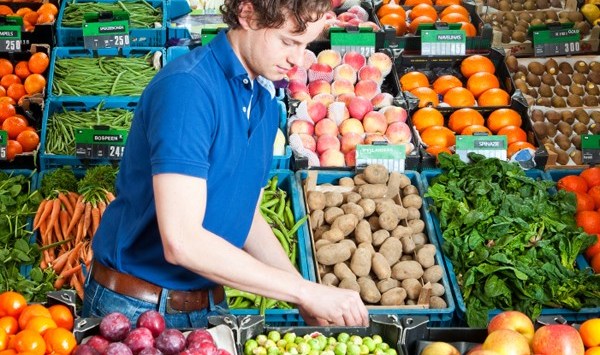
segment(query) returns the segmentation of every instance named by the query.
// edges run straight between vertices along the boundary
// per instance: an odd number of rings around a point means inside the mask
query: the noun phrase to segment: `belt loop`
[[[215,309],[214,297],[213,290],[211,289],[209,290],[208,291],[208,296],[209,304],[208,309],[212,311],[213,310]]]
[[[92,276],[93,271],[93,267],[94,263],[92,262],[91,262],[87,273],[84,282],[84,290],[88,285]],[[85,265],[84,263],[83,265]]]
[[[157,307],[158,307],[157,311],[163,315],[167,313],[167,306],[169,294],[169,290],[165,288],[162,288],[162,289]]]

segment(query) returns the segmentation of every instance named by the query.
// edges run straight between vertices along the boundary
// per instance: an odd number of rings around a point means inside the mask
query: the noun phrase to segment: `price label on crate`
[[[459,30],[449,29],[445,30],[425,29],[421,31],[421,54],[424,56],[436,56],[459,55],[465,55],[466,51],[466,34],[464,30]]]
[[[112,130],[105,127],[98,127],[91,129],[75,129],[76,156],[81,159],[99,159],[120,160],[124,153],[125,144],[128,134],[128,130]]]
[[[581,135],[582,160],[584,164],[591,164],[593,165],[600,164],[600,135]]]
[[[580,33],[579,29],[569,28],[564,28],[561,26],[555,27],[551,26],[549,27],[541,25],[546,28],[532,30],[534,51],[534,56],[558,56],[580,52]]]
[[[468,153],[473,152],[483,155],[489,158],[497,158],[503,160],[507,160],[507,141],[506,136],[472,135],[460,135],[456,137],[456,152],[462,161],[469,162]]]
[[[0,17],[0,52],[21,52],[22,34],[22,27],[23,25],[22,18],[17,16],[9,16],[7,17]]]
[[[124,11],[107,11],[109,12],[89,13],[84,14],[84,20],[82,25],[83,29],[84,47],[90,49],[95,50],[101,48],[121,48],[130,46],[129,27],[129,14]]]
[[[366,166],[370,164],[381,164],[387,167],[389,171],[404,172],[405,168],[406,148],[404,144],[386,144],[383,141],[383,144],[361,145],[356,145],[356,166],[357,168]]]
[[[0,160],[6,160],[7,152],[8,134],[6,131],[0,130]]]
[[[329,33],[330,33],[331,49],[343,54],[348,51],[360,52],[363,56],[368,57],[375,52],[376,42],[376,35],[370,27],[361,27],[349,28],[331,27]]]

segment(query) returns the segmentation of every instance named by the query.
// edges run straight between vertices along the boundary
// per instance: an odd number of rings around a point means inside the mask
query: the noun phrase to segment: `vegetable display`
[[[434,179],[426,195],[433,200],[432,208],[438,216],[444,242],[443,251],[452,262],[466,306],[466,319],[469,326],[486,326],[489,311],[496,308],[521,310],[533,319],[537,318],[544,307],[563,308],[578,310],[583,307],[600,307],[600,278],[587,270],[576,269],[576,257],[597,239],[577,228],[573,217],[576,207],[574,195],[563,190],[548,193],[554,182],[530,179],[518,165],[495,159],[485,159],[482,155],[470,154],[471,164],[463,163],[459,157],[440,154],[439,159],[443,173]]]
[[[155,8],[146,1],[118,1],[114,3],[84,2],[71,2],[67,3],[63,14],[62,26],[69,27],[74,27],[81,28],[85,13],[93,12],[120,11],[126,11],[129,15],[130,28],[151,28],[155,27],[156,23],[162,23],[162,8]]]

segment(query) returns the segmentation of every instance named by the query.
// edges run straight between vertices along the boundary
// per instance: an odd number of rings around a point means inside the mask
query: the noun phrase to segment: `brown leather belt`
[[[97,283],[117,293],[125,295],[151,303],[158,304],[160,299],[162,288],[159,286],[133,276],[119,272],[100,263],[94,260],[92,268],[92,276]],[[226,296],[222,286],[217,286],[211,289],[207,289],[191,291],[187,291],[169,290],[167,300],[167,311],[171,313],[176,312],[188,312],[201,310],[209,306],[209,292],[212,291],[214,304],[222,302]]]

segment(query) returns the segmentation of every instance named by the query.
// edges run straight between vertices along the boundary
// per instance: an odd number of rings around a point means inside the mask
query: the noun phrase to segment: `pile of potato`
[[[446,308],[447,304],[443,298],[445,289],[441,283],[443,268],[435,263],[436,247],[428,241],[420,211],[422,200],[417,189],[406,175],[395,172],[389,173],[383,165],[374,164],[367,167],[362,174],[358,174],[353,178],[347,177],[339,179],[340,192],[333,188],[323,192],[322,185],[306,194],[319,274],[323,284],[356,290],[367,304],[390,306],[416,305],[424,286],[431,290],[429,301],[429,308]]]

